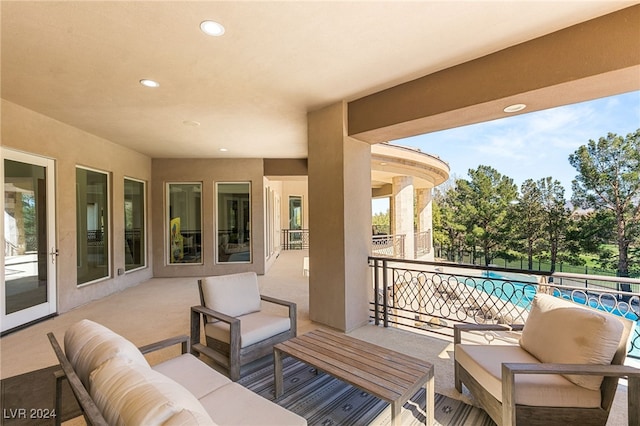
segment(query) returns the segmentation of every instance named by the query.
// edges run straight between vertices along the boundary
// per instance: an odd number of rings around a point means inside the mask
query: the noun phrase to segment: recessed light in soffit
[[[225,33],[225,28],[220,23],[210,20],[206,20],[200,23],[200,28],[205,34],[216,37],[221,36]]]
[[[526,108],[526,105],[524,104],[514,104],[506,107],[505,107],[503,111],[506,113],[511,113],[518,112]]]
[[[159,87],[161,85],[156,81],[148,79],[142,79],[138,82],[140,82],[140,84],[146,87],[155,88]]]

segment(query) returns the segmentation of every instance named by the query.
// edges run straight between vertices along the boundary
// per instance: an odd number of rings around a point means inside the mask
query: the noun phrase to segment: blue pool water
[[[498,297],[502,300],[509,301],[517,306],[528,308],[536,293],[536,287],[530,282],[513,281],[494,272],[490,271],[483,273],[483,278],[490,278],[488,279],[483,279],[482,284],[480,289],[486,293],[491,294]],[[496,283],[490,279],[505,280],[509,283],[503,281]],[[479,288],[476,282],[475,288]]]

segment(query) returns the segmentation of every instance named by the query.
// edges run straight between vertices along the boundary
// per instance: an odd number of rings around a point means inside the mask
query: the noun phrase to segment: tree
[[[446,246],[447,259],[455,262],[457,253],[461,258],[464,247],[464,239],[466,226],[460,222],[460,215],[455,201],[456,195],[456,187],[449,187],[445,192],[436,191],[434,197],[434,213],[434,241],[444,249]]]
[[[390,233],[390,224],[389,211],[388,209],[385,213],[379,212],[373,215],[372,220],[373,235],[388,234]]]
[[[615,218],[616,241],[618,248],[618,276],[629,276],[629,251],[631,244],[637,243],[640,238],[640,129],[624,138],[611,133],[597,141],[590,140],[586,146],[582,146],[569,156],[569,162],[577,170],[578,174],[572,184],[573,193],[572,200],[575,205],[596,210],[609,210]]]
[[[528,269],[533,270],[533,256],[537,246],[541,240],[544,232],[544,221],[540,189],[532,179],[527,179],[521,186],[521,193],[514,207],[515,220],[514,221],[514,230],[518,240],[524,242],[524,247],[517,247],[518,249],[522,248],[526,251],[528,260]]]
[[[575,213],[573,221],[575,225],[568,233],[567,238],[573,246],[572,250],[576,255],[582,253],[590,253],[600,255],[602,267],[608,269],[617,269],[617,257],[614,265],[604,263],[601,253],[601,248],[606,244],[615,240],[615,231],[616,226],[614,214],[609,210],[590,210],[579,214]]]
[[[467,225],[467,239],[472,247],[479,246],[483,252],[486,265],[489,265],[498,252],[505,249],[510,236],[510,222],[508,217],[509,207],[517,196],[517,188],[512,179],[502,175],[490,166],[480,165],[476,170],[470,169],[468,173],[471,179],[470,181],[461,179],[456,182],[458,188],[456,201],[461,217],[461,221]]]
[[[559,251],[564,248],[564,243],[569,225],[570,211],[565,207],[566,201],[564,197],[564,189],[558,180],[554,180],[550,177],[538,180],[536,184],[540,194],[541,207],[543,214],[543,229],[545,233],[550,255],[550,271],[554,273],[556,264],[558,257]]]

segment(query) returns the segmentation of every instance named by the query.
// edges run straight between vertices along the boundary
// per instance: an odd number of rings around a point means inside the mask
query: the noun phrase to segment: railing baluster
[[[379,278],[379,260],[374,260],[374,295],[375,293],[374,300],[374,319],[376,327],[380,324],[380,313],[379,309],[380,309],[379,297],[380,293],[379,294],[380,289]]]
[[[386,259],[382,260],[383,268],[383,313],[384,327],[388,327],[389,323],[388,312],[388,268],[387,270],[388,264]]]

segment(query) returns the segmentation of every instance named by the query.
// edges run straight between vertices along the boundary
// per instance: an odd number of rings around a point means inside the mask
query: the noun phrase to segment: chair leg
[[[234,382],[238,381],[240,377],[240,366],[239,362],[232,360],[231,359],[229,370],[230,379]]]
[[[229,368],[231,380],[235,382],[240,379],[240,367],[242,363],[241,350],[241,330],[240,321],[237,321],[230,325],[229,357]]]
[[[462,393],[462,382],[460,378],[459,371],[459,365],[455,360],[454,362],[454,384],[455,388],[458,392]]]

